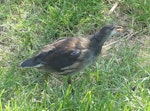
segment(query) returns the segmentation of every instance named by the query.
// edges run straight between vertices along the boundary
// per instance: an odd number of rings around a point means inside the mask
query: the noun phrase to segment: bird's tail
[[[26,68],[36,67],[40,67],[44,65],[36,61],[32,58],[31,58],[29,59],[28,59],[21,63],[20,66]]]

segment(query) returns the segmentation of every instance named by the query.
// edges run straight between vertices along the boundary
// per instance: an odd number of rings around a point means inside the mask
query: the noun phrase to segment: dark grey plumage
[[[102,28],[98,33],[97,33],[93,36],[89,38],[80,38],[78,37],[66,38],[56,41],[51,44],[47,45],[35,56],[31,58],[24,61],[21,65],[21,67],[35,67],[43,69],[52,73],[64,75],[68,75],[76,73],[80,71],[94,62],[100,53],[103,45],[107,38],[111,36],[116,32],[121,30],[121,28],[120,27],[116,27],[112,25],[107,25],[103,27]]]

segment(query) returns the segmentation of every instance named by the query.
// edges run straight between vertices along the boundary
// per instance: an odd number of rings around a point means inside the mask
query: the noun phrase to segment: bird
[[[68,75],[68,84],[71,84],[71,75],[73,75],[83,70],[94,62],[95,62],[98,57],[99,56],[102,49],[102,47],[107,39],[112,36],[117,32],[120,32],[124,29],[120,26],[108,25],[105,25],[96,33],[90,37],[78,37],[62,38],[64,39],[57,40],[52,43],[45,46],[34,56],[22,62],[20,66],[24,68],[33,68],[31,67],[42,69],[53,74],[60,75]]]

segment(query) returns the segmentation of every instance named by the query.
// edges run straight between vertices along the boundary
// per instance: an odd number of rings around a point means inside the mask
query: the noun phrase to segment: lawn
[[[116,3],[115,0],[37,0],[1,0],[0,3],[0,111],[150,111],[150,5],[150,0],[120,0]],[[85,37],[93,34],[99,30],[104,24],[112,24],[124,26],[124,32],[121,33],[109,39],[106,43],[97,61],[80,73],[73,76],[73,85],[71,86],[67,84],[67,78],[65,75],[64,77],[50,74],[47,81],[45,79],[46,72],[34,68],[28,69],[19,68],[20,63],[33,55],[45,45],[61,37],[71,37],[78,36]],[[115,4],[117,6],[111,11],[110,11]],[[72,87],[75,89],[74,93],[72,93]]]

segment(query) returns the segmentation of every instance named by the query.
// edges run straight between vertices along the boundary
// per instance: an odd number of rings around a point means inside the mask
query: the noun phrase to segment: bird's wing
[[[68,39],[63,39],[59,41],[57,41],[52,44],[45,46],[35,58],[34,56],[34,61],[39,62],[37,63],[42,64],[46,67],[49,67],[54,70],[60,72],[72,67],[69,67],[74,65],[76,66],[77,62],[77,59],[81,57],[79,56],[83,56],[83,50],[85,51],[88,46],[89,41],[87,40],[89,39],[74,38],[70,38]]]

